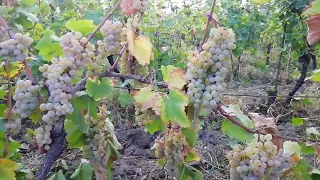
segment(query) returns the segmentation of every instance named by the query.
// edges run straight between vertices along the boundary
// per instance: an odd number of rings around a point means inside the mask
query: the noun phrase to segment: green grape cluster
[[[104,39],[102,40],[97,41],[99,56],[98,54],[99,58],[101,56],[102,58],[105,57],[119,53],[119,52],[121,48],[122,32],[123,24],[119,21],[114,22],[110,21],[106,21],[104,25],[102,26],[100,30],[102,35],[103,35]]]
[[[159,136],[156,140],[154,145],[152,149],[154,149],[156,158],[160,159],[165,157],[166,161],[165,168],[167,169],[169,176],[178,178],[178,165],[182,162],[184,161],[184,148],[188,147],[187,146],[187,143],[184,136],[181,131],[176,130],[172,129],[169,129],[167,133],[162,136]]]
[[[85,116],[86,121],[89,125],[89,129],[87,133],[85,134],[86,138],[86,144],[84,148],[83,149],[83,153],[84,157],[88,158],[90,163],[95,167],[99,167],[100,166],[105,167],[107,162],[106,155],[107,142],[105,138],[108,134],[108,133],[105,128],[105,116],[100,116],[99,118],[95,119],[91,117],[88,115]]]
[[[8,39],[0,43],[0,56],[8,56],[10,57],[12,61],[21,61],[25,60],[28,56],[29,51],[28,49],[32,43],[33,41],[33,39],[32,38],[27,36],[20,33],[16,33],[14,36],[14,39]]]
[[[47,152],[50,148],[50,144],[52,143],[51,135],[50,133],[53,127],[52,125],[45,125],[43,129],[43,127],[39,127],[36,131],[36,137],[35,135],[36,142],[39,148],[44,147],[44,148]]]
[[[95,46],[89,42],[87,38],[82,36],[81,32],[71,33],[69,32],[61,36],[61,40],[60,45],[62,48],[64,54],[64,58],[72,58],[75,60],[72,60],[74,64],[77,68],[71,70],[75,70],[80,68],[84,68],[88,66],[94,71],[95,70],[102,70],[100,65],[95,65],[93,60],[95,59]],[[73,75],[77,72],[72,72]],[[89,76],[91,72],[90,70],[89,74]],[[85,46],[83,45],[86,44]]]
[[[157,116],[154,111],[151,109],[149,108],[143,111],[137,110],[136,108],[135,115],[135,123],[138,125],[144,125],[145,122],[149,120],[153,120],[157,118],[158,118],[158,114]]]
[[[269,134],[265,135],[259,135],[255,134],[254,140],[244,148],[243,146],[237,145],[227,155],[231,169],[230,170],[230,176],[232,180],[236,180],[240,179],[247,180],[259,180],[263,179],[268,180],[275,180],[279,178],[283,170],[288,168],[292,166],[292,157],[288,154],[284,153],[284,149],[278,149],[277,146],[272,143],[272,135]]]
[[[15,106],[14,108],[19,115],[21,119],[26,118],[30,115],[35,108],[37,104],[37,96],[40,90],[40,86],[38,85],[32,85],[32,82],[29,80],[18,80],[16,84],[15,94],[13,97],[13,98],[15,101]]]
[[[227,29],[222,27],[211,29],[210,35],[208,41],[204,44],[202,46],[203,51],[193,51],[189,53],[187,67],[188,67],[185,78],[189,81],[188,86],[187,94],[189,97],[191,102],[195,108],[203,108],[203,111],[208,115],[212,110],[217,108],[217,104],[221,101],[222,93],[227,86],[224,82],[228,72],[228,64],[231,58],[232,50],[236,49],[235,40],[235,35],[231,29]]]

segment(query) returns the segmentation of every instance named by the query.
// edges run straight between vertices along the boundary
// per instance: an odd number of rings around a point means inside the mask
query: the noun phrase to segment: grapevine
[[[230,179],[258,180],[291,179],[307,179],[317,173],[316,168],[308,164],[301,155],[317,153],[319,149],[319,131],[314,127],[307,129],[307,135],[315,138],[288,137],[278,134],[276,121],[262,122],[242,112],[238,106],[224,105],[223,94],[227,87],[227,78],[234,69],[230,67],[234,57],[241,58],[240,52],[247,53],[256,47],[245,47],[244,42],[264,42],[256,39],[251,21],[255,18],[267,17],[273,20],[280,18],[283,29],[271,28],[283,33],[281,46],[280,54],[277,77],[280,73],[281,56],[288,54],[299,54],[302,50],[308,62],[313,58],[316,67],[314,47],[301,41],[297,43],[290,40],[292,34],[306,35],[306,31],[315,31],[307,18],[314,13],[314,9],[304,14],[304,8],[310,3],[300,0],[289,2],[270,3],[270,8],[283,9],[284,13],[273,11],[266,16],[263,11],[257,16],[255,9],[245,13],[252,4],[229,12],[231,5],[224,9],[225,2],[218,3],[221,8],[214,10],[216,0],[212,1],[210,13],[203,13],[208,17],[206,26],[197,26],[205,20],[195,13],[196,8],[184,2],[182,11],[172,3],[170,11],[180,18],[193,17],[191,21],[173,21],[161,2],[150,4],[150,0],[119,0],[105,18],[101,17],[107,7],[100,8],[102,4],[89,0],[90,11],[78,1],[67,4],[41,1],[37,3],[32,1],[9,1],[1,2],[0,30],[0,57],[2,61],[0,65],[0,110],[0,138],[5,142],[0,144],[0,171],[5,179],[79,179],[83,178],[104,180],[111,179],[112,164],[120,157],[117,151],[124,147],[118,141],[106,105],[116,89],[125,89],[119,97],[120,104],[130,110],[134,107],[135,122],[134,127],[143,125],[146,132],[158,135],[151,150],[160,165],[166,172],[167,178],[204,180],[204,176],[201,171],[206,170],[202,160],[202,150],[197,142],[200,129],[206,129],[207,122],[202,117],[210,118],[217,113],[224,117],[220,130],[226,135],[239,141],[226,156],[229,162]],[[67,148],[81,150],[83,159],[73,174],[57,165],[54,171],[50,172],[52,166]],[[26,168],[20,153],[25,150],[31,154],[37,153],[46,155],[33,178]],[[228,12],[219,23],[217,18],[224,10]],[[198,38],[198,30],[204,27],[203,39]],[[308,79],[317,81],[317,71]],[[301,77],[306,78],[307,62]],[[245,33],[242,28],[247,25],[252,28]],[[23,128],[30,122],[35,129]],[[257,29],[267,26],[268,22],[263,22]],[[277,47],[277,40],[268,36]],[[302,119],[294,124],[303,124],[305,119]],[[25,140],[15,138],[24,134]],[[129,141],[123,140],[123,144],[130,145]],[[311,44],[315,43],[317,37],[313,37]],[[151,171],[147,178],[154,178]],[[287,53],[286,45],[293,53]],[[77,7],[73,13],[70,7]],[[162,33],[170,35],[167,39]],[[268,8],[260,5],[259,9]],[[49,18],[52,23],[45,23]],[[313,8],[313,2],[308,8]],[[148,148],[153,144],[147,143]],[[278,33],[271,33],[276,37]],[[275,82],[277,88],[278,78]],[[176,39],[174,33],[178,34]]]

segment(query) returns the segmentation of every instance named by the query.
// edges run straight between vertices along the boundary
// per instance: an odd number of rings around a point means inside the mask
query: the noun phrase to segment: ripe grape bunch
[[[73,34],[69,32],[61,36],[61,40],[60,45],[63,51],[65,58],[74,58],[71,60],[73,64],[74,63],[77,69],[86,67],[86,65],[91,65],[93,60],[95,56],[95,46],[89,42],[87,38],[86,37],[82,37],[82,35],[79,31],[74,34]],[[76,73],[77,72],[72,72],[72,74]],[[84,46],[82,45],[87,44]],[[72,69],[75,70],[75,68]]]
[[[267,180],[274,180],[280,177],[283,170],[289,168],[292,164],[292,159],[290,155],[285,153],[283,149],[278,150],[277,146],[272,143],[272,135],[269,134],[265,135],[259,135],[255,134],[255,138],[248,146],[244,148],[239,145],[235,146],[232,151],[229,152],[227,156],[229,163],[231,167],[230,173],[231,179],[256,180],[266,179]]]
[[[180,131],[172,129],[169,129],[167,133],[163,136],[159,136],[155,142],[155,143],[152,149],[155,149],[155,154],[156,158],[160,159],[164,157],[166,161],[165,167],[168,171],[169,176],[178,178],[178,165],[182,162],[184,161],[184,157],[185,155],[183,151],[188,146],[184,136]]]
[[[87,134],[86,132],[86,145],[83,149],[84,157],[88,158],[90,163],[95,167],[99,167],[100,166],[105,167],[107,162],[106,155],[107,141],[105,138],[109,133],[106,131],[105,126],[106,116],[102,115],[99,115],[99,118],[96,119],[87,115],[85,117],[86,121],[89,125],[89,130]]]
[[[44,147],[44,150],[48,151],[50,149],[50,145],[52,142],[51,136],[50,133],[53,127],[51,126],[53,125],[45,125],[43,129],[43,127],[39,127],[36,131],[36,141],[37,145],[41,148],[42,147]]]
[[[27,36],[20,33],[16,33],[14,36],[14,39],[8,39],[0,43],[0,56],[8,56],[10,57],[12,61],[24,61],[28,56],[29,51],[28,49],[32,43],[33,41],[33,39]]]
[[[217,105],[220,101],[222,97],[222,93],[227,86],[224,82],[228,72],[228,64],[231,58],[232,49],[233,50],[236,48],[235,41],[235,35],[231,29],[227,29],[222,27],[211,29],[210,35],[208,41],[202,45],[203,51],[199,52],[197,51],[193,51],[189,53],[187,66],[186,79],[189,81],[187,94],[189,97],[191,102],[195,108],[203,108],[203,111],[208,115],[212,110],[217,108]]]
[[[18,80],[16,84],[15,94],[13,97],[13,98],[15,101],[15,110],[19,115],[21,119],[26,118],[30,115],[35,108],[37,104],[37,96],[40,90],[40,86],[38,85],[32,85],[32,82],[29,80]]]

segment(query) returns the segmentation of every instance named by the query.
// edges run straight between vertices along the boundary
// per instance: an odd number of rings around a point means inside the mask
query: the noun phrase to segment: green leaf
[[[198,161],[200,161],[200,157],[197,152],[193,149],[191,149],[188,153],[186,157],[185,158],[185,162]]]
[[[292,118],[291,122],[292,120],[292,126],[294,126],[294,127],[299,125],[303,125],[304,123],[303,119],[301,118]]]
[[[32,112],[29,116],[29,117],[32,121],[34,123],[38,123],[42,116],[40,108],[37,106]]]
[[[284,152],[290,155],[291,155],[295,154],[300,155],[301,151],[301,148],[297,142],[287,141],[286,140],[283,144],[283,146]]]
[[[5,126],[7,122],[7,119],[0,119],[0,131],[5,132],[6,132],[6,127]]]
[[[6,91],[4,89],[0,89],[0,98],[1,100],[5,99]]]
[[[314,0],[316,1],[312,2],[312,7],[306,10],[304,13],[305,14],[309,15],[320,14],[320,0]]]
[[[71,176],[70,178],[72,179],[79,180],[88,180],[92,179],[93,173],[93,169],[88,162],[82,162],[79,166]]]
[[[319,170],[314,168],[311,172],[311,176],[312,180],[319,180],[320,178],[320,171]]]
[[[6,104],[0,104],[0,118],[1,118],[5,119],[6,118],[5,115],[5,110],[8,108]]]
[[[36,23],[40,21],[39,20],[35,15],[24,10],[20,8],[18,11],[18,13],[19,11],[21,15],[22,14],[27,17],[27,19],[31,21],[32,22]]]
[[[62,170],[59,170],[58,173],[55,174],[48,179],[50,180],[66,180],[65,176],[63,174]]]
[[[95,29],[96,26],[94,25],[92,20],[71,20],[67,21],[65,25],[67,29],[71,30],[75,32],[79,32],[83,35],[85,35],[91,32]]]
[[[315,150],[313,146],[309,146],[305,143],[299,143],[299,144],[301,148],[301,153],[305,154],[306,155],[310,155],[315,153]]]
[[[192,130],[187,128],[182,128],[181,130],[186,139],[186,140],[190,147],[194,147],[196,143],[198,138],[198,134],[196,130]]]
[[[17,141],[12,140],[9,142],[8,149],[8,153],[7,158],[8,158],[12,157],[15,153],[20,147],[20,143]],[[5,132],[0,131],[0,154],[3,154],[5,141]]]
[[[169,95],[167,98],[163,98],[162,102],[161,103],[161,119],[163,122],[167,122],[172,121],[179,124],[180,126],[185,127],[190,127],[190,123],[185,112],[185,108],[188,104],[189,99],[182,93],[178,91],[172,89],[169,91]]]
[[[108,96],[112,93],[112,83],[110,79],[106,77],[102,78],[100,82],[99,77],[90,78],[90,76],[87,80],[86,86],[86,91],[89,96],[93,97],[95,101],[98,101]]]
[[[29,20],[24,14],[20,13],[18,13],[19,16],[15,19],[15,23],[19,24],[25,29],[32,28],[33,25],[32,21]]]
[[[305,159],[300,159],[291,169],[291,171],[288,178],[291,179],[311,180],[311,177],[309,173],[308,172],[308,168],[310,167],[309,162]]]
[[[253,134],[250,133],[246,131],[242,128],[234,124],[229,120],[228,119],[224,119],[222,123],[222,127],[221,128],[222,132],[231,138],[233,138],[237,139],[241,141],[245,141],[249,142],[253,140],[254,138]]]
[[[84,18],[89,19],[87,20],[91,20],[95,23],[93,24],[99,24],[101,22],[103,15],[103,11],[101,10],[90,10],[86,12]]]
[[[6,180],[13,180],[17,179],[15,177],[15,172],[18,168],[18,164],[15,162],[8,159],[3,159],[5,158],[1,159],[0,160],[0,169],[1,179]]]
[[[171,80],[172,78],[171,79],[170,74],[176,69],[178,69],[172,65],[165,66],[161,65],[161,69],[164,82],[165,80],[166,82]]]
[[[97,116],[97,112],[98,102],[94,101],[91,97],[87,95],[84,95],[79,97],[77,96],[72,97],[71,102],[74,109],[74,112],[71,114],[67,115],[67,119],[69,119],[73,121],[77,125],[81,132],[86,133],[88,132],[88,124],[85,119],[84,117],[88,112],[90,116],[94,118],[98,118]]]
[[[157,116],[157,118],[145,121],[145,123],[144,124],[146,129],[148,133],[153,134],[158,131],[165,131],[166,129],[166,127],[161,120],[159,116]]]
[[[0,14],[4,16],[8,15],[8,14],[10,10],[8,7],[4,6],[0,6]]]
[[[191,180],[189,179],[196,180],[203,180],[203,174],[201,172],[194,168],[190,166],[183,162],[184,163],[180,163],[178,167],[179,173],[179,180]]]
[[[54,34],[54,32],[48,29],[44,31],[43,32],[43,36],[40,41],[39,41],[35,47],[39,50],[40,55],[44,57],[43,58],[47,61],[49,61],[54,57],[58,56],[62,53],[62,49],[61,47],[58,43],[54,44],[52,38],[51,38]]]
[[[20,1],[22,5],[27,6],[27,7],[32,5],[36,3],[36,0],[22,0]]]
[[[223,107],[224,111],[231,115],[235,117],[241,122],[245,125],[250,128],[254,128],[254,124],[252,120],[246,115],[241,110],[239,105],[229,105],[228,107],[224,106]]]
[[[260,5],[268,3],[270,0],[250,0],[250,2]]]
[[[132,96],[128,93],[121,93],[119,97],[120,99],[120,103],[121,107],[126,107],[132,104],[133,104],[134,100]]]
[[[67,134],[66,138],[68,143],[69,147],[74,148],[79,148],[85,145],[85,137],[83,133],[82,133],[77,125],[77,124],[74,123],[74,121],[68,119],[65,121],[65,125],[64,128]]]

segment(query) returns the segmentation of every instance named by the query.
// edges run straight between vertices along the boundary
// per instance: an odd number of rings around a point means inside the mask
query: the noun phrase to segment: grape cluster
[[[12,112],[12,118],[15,120],[10,123],[6,124],[6,128],[11,130],[16,133],[21,129],[21,120],[28,117],[32,112],[35,108],[37,104],[37,96],[40,90],[40,86],[39,85],[35,85],[33,86],[31,81],[29,80],[18,80],[16,84],[15,93],[16,94],[12,97],[15,101],[15,105]]]
[[[147,10],[148,6],[148,1],[146,0],[135,0],[133,6],[133,8],[140,11],[141,12],[143,12]]]
[[[272,135],[269,134],[265,135],[259,135],[255,134],[255,138],[247,147],[243,148],[242,146],[238,145],[233,148],[233,151],[230,151],[227,156],[229,163],[231,167],[230,173],[231,179],[256,180],[266,179],[269,180],[274,180],[280,177],[283,170],[289,168],[292,164],[292,157],[288,154],[284,153],[283,149],[278,150],[277,146],[272,143]]]
[[[49,93],[48,102],[40,104],[40,109],[43,113],[42,120],[49,126],[53,126],[59,120],[61,116],[68,114],[72,114],[74,110],[69,100],[73,97],[70,93],[72,89],[72,80],[77,77],[77,69],[79,68],[74,57],[67,57],[51,58],[52,65],[45,64],[39,68],[40,71],[45,80],[44,84],[48,87]],[[45,140],[47,145],[51,144],[51,140],[45,139],[48,135],[50,138],[50,131],[48,130],[44,131],[40,130],[39,132],[45,132],[46,134],[42,133],[38,136],[37,143],[39,147],[46,145],[41,141]],[[48,146],[45,146],[45,149],[48,149]],[[52,128],[46,128],[51,129]]]
[[[9,39],[0,43],[0,56],[10,56],[12,61],[21,61],[25,60],[28,56],[29,51],[28,50],[33,41],[33,39],[32,38],[27,36],[20,33],[16,33],[14,36],[14,39]]]
[[[158,114],[157,116],[154,111],[150,108],[147,109],[143,111],[141,111],[136,108],[135,115],[135,122],[136,124],[142,126],[140,125],[144,125],[145,122],[149,120],[153,120],[158,118]]]
[[[83,149],[84,157],[87,157],[92,165],[95,167],[102,165],[102,167],[105,167],[107,162],[106,152],[107,142],[104,137],[108,135],[108,133],[105,129],[105,126],[104,121],[106,120],[103,115],[102,117],[101,115],[99,119],[95,119],[87,115],[85,117],[86,121],[89,125],[89,130],[87,134],[86,132],[86,144],[84,148]]]
[[[37,104],[37,96],[40,90],[40,86],[38,85],[32,85],[32,82],[29,80],[18,80],[16,84],[15,94],[13,97],[13,98],[15,101],[15,109],[18,114],[19,114],[21,119],[26,118],[30,115],[35,108]]]
[[[231,29],[227,29],[222,27],[211,29],[210,35],[208,41],[204,44],[202,46],[203,51],[199,52],[197,51],[193,51],[189,53],[187,67],[188,67],[185,78],[189,81],[187,93],[189,97],[191,102],[195,108],[201,108],[202,106],[204,112],[208,114],[214,109],[216,109],[217,105],[220,101],[222,97],[222,93],[227,86],[224,82],[228,72],[228,63],[231,58],[231,51],[236,48],[235,41],[235,35]]]
[[[178,165],[182,162],[184,161],[184,157],[185,155],[183,152],[184,148],[187,147],[187,143],[185,139],[185,138],[181,132],[177,130],[169,129],[167,133],[163,136],[158,137],[154,144],[153,149],[155,149],[155,155],[157,159],[165,158],[166,162],[165,167],[168,171],[169,176],[178,178]]]
[[[75,32],[77,33],[73,34],[69,32],[61,36],[61,40],[60,45],[62,47],[65,59],[66,58],[73,58],[73,62],[77,68],[83,68],[87,66],[88,66],[92,69],[98,69],[102,68],[100,66],[96,66],[93,64],[93,60],[95,57],[95,46],[89,42],[87,38],[81,36],[83,35],[79,32]],[[85,46],[83,45],[86,44]]]
[[[104,25],[102,26],[100,30],[102,35],[103,35],[104,39],[102,40],[97,41],[99,55],[103,56],[101,57],[106,57],[110,55],[119,53],[121,46],[121,41],[123,24],[119,21],[114,22],[110,21],[106,21]]]
[[[36,130],[36,138],[35,136],[37,144],[40,147],[44,147],[44,148],[47,152],[50,148],[50,144],[52,143],[52,141],[50,133],[51,129],[52,131],[53,126],[51,125],[45,125],[45,127],[44,128],[40,127]]]

